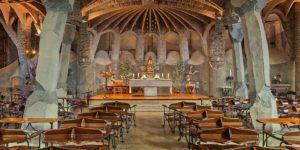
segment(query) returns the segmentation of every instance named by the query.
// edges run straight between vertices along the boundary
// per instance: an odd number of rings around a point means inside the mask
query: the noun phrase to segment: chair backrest
[[[61,144],[63,144],[69,142],[75,142],[79,144],[83,142],[103,142],[104,138],[104,134],[99,130],[97,129],[93,129],[76,127],[72,127],[70,128],[58,129],[46,131],[44,134],[45,135],[44,139],[44,143]]]
[[[191,120],[192,119],[198,120],[202,120],[203,118],[203,114],[204,110],[197,110],[199,111],[194,111],[188,112],[186,113],[187,117],[187,118]]]
[[[220,118],[219,122],[218,123],[219,126],[222,127],[235,127],[240,128],[244,127],[244,126],[241,120],[237,118]]]
[[[85,149],[77,148],[71,147],[73,148],[61,147],[56,147],[53,146],[49,147],[41,148],[38,150],[87,150]]]
[[[211,106],[198,105],[197,104],[195,109],[198,110],[211,110],[212,109]]]
[[[96,118],[98,114],[97,113],[99,112],[94,111],[96,112],[92,112],[82,113],[77,115],[77,118],[83,118],[96,119]]]
[[[216,129],[212,129],[202,130],[200,134],[199,135],[201,141],[205,142],[209,142],[224,143],[228,142],[230,140],[228,128],[214,128]]]
[[[106,106],[106,111],[109,112],[120,114],[125,114],[126,112],[126,110],[122,109],[124,108],[111,106]]]
[[[44,140],[43,142],[46,143],[60,143],[60,144],[72,141],[71,135],[73,130],[73,128],[65,128],[61,129],[56,129],[47,131],[43,134],[45,135]]]
[[[180,112],[185,113],[191,112],[195,110],[193,109],[196,107],[192,106],[184,106],[180,108]]]
[[[286,148],[279,148],[269,147],[265,147],[255,146],[254,145],[253,150],[289,150]]]
[[[196,103],[194,102],[189,102],[183,101],[183,106],[196,106]]]
[[[131,107],[129,103],[122,102],[116,101],[114,102],[109,102],[102,104],[105,106],[122,107],[120,108],[125,109],[127,110],[131,108],[129,107]]]
[[[106,106],[99,106],[95,107],[89,108],[89,112],[93,112],[97,111],[106,112]]]
[[[204,119],[200,121],[199,121],[198,125],[201,130],[207,129],[218,128],[217,123],[217,121],[220,119],[218,118],[207,118],[209,119]]]
[[[203,112],[203,117],[206,118],[217,118],[224,117],[224,115],[222,111],[216,110],[207,110]]]
[[[84,122],[82,125],[82,127],[86,128],[99,129],[104,129],[106,128],[108,124],[106,120],[100,119],[90,119],[86,118],[83,120]]]
[[[283,141],[284,141],[288,144],[290,145],[295,144],[300,144],[300,138],[299,140],[300,132],[300,131],[294,131],[290,132],[286,132],[284,135],[283,133]]]
[[[169,108],[172,109],[176,109],[180,108],[184,106],[184,103],[183,102],[179,102],[177,103],[173,103],[169,105]]]
[[[251,150],[251,147],[245,147],[240,145],[232,144],[221,145],[219,144],[202,144],[200,145],[195,145],[193,149],[194,150]]]
[[[112,121],[112,125],[113,124],[117,122],[121,119],[119,115],[115,113],[109,112],[98,112],[98,114],[97,119],[101,119],[110,121],[111,123]]]
[[[114,85],[122,85],[123,84],[123,80],[115,80],[113,81]]]
[[[75,133],[75,138],[72,139],[77,143],[88,142],[103,142],[104,138],[104,134],[100,130],[96,129],[82,128],[75,127],[74,129]]]
[[[235,128],[231,127],[229,128],[230,132],[230,138],[232,142],[239,144],[255,144],[259,142],[259,140],[258,133],[254,130],[247,129]]]
[[[82,125],[82,120],[84,119],[80,118],[79,119],[65,120],[61,122],[60,128],[64,128],[77,127],[81,127]]]
[[[15,129],[6,129],[0,128],[0,144],[17,143],[23,142],[27,140],[27,138],[25,132],[23,130]]]

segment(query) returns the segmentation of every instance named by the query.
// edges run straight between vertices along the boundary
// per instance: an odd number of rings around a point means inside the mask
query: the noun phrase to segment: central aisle
[[[171,133],[169,127],[167,126],[163,129],[161,125],[162,123],[163,112],[137,112],[136,116],[137,122],[137,127],[131,126],[130,133],[126,133],[124,138],[125,142],[124,143],[118,142],[118,145],[117,150],[188,150],[187,145],[185,141],[185,139],[183,139],[179,142],[177,141],[178,137],[178,131],[174,134]]]

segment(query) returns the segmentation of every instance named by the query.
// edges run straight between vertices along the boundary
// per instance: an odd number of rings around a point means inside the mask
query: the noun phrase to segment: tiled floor
[[[162,125],[162,119],[163,113],[161,112],[138,112],[137,115],[137,125],[136,127],[132,126],[129,133],[126,133],[124,138],[125,142],[124,143],[118,142],[118,145],[117,150],[188,150],[187,145],[184,138],[180,141],[176,140],[178,139],[178,131],[174,134],[172,133],[167,125],[164,129],[161,125]]]

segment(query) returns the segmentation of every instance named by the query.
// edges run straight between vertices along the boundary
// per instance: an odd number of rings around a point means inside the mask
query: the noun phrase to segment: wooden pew
[[[83,113],[77,115],[77,118],[85,118],[96,119],[98,114],[98,113],[96,110],[95,112],[91,112]]]
[[[205,142],[214,142],[223,144],[227,143],[230,139],[229,131],[228,128],[214,128],[216,129],[212,129],[202,130],[199,135],[200,141]]]
[[[244,126],[240,119],[236,118],[220,118],[217,124],[221,127],[234,127],[243,128]]]
[[[235,143],[240,144],[258,144],[259,140],[258,134],[257,132],[253,130],[247,129],[235,128],[231,127],[229,128],[230,132],[230,140]]]
[[[203,117],[206,118],[217,118],[224,117],[224,115],[222,111],[216,110],[206,110],[205,112],[204,110]]]
[[[58,128],[64,128],[77,127],[81,127],[82,125],[82,118],[77,119],[67,120],[62,121],[60,127]]]

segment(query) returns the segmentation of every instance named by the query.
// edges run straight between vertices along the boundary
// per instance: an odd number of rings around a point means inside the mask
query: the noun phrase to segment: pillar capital
[[[263,9],[267,2],[267,0],[231,0],[230,2],[232,7],[234,7],[236,12],[237,13],[241,16],[243,16],[245,13],[253,11],[259,12]]]
[[[230,25],[229,30],[231,37],[233,41],[233,42],[238,43],[242,42],[243,38],[244,38],[244,34],[241,23],[237,23]]]
[[[68,11],[66,12],[72,11],[73,7],[72,9],[74,1],[75,0],[43,0],[43,2],[42,0],[43,4],[47,10],[60,11]]]

